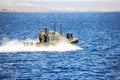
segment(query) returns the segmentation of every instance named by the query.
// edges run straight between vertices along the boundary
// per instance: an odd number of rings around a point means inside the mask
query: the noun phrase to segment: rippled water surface
[[[1,11],[0,16],[0,79],[3,80],[36,80],[120,80],[120,12],[92,13],[51,13],[2,13]],[[17,40],[19,42],[26,39],[35,40],[37,39],[38,35],[42,30],[45,26],[49,26],[49,30],[51,30],[52,29],[51,24],[52,23],[57,26],[57,30],[59,30],[60,26],[59,24],[62,23],[63,33],[65,34],[70,31],[73,35],[73,36],[79,38],[79,42],[74,46],[78,46],[83,49],[80,49],[67,51],[53,52],[45,51],[21,52],[23,51],[15,52],[5,52],[1,50],[1,47],[4,47],[6,41],[8,42]],[[18,43],[14,43],[13,45],[10,45],[6,48],[9,48]],[[63,44],[61,47],[64,46]]]

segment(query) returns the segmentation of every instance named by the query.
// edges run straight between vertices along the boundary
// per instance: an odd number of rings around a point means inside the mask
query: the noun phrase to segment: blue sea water
[[[6,38],[10,40],[25,40],[29,38],[30,39],[37,39],[39,33],[42,31],[41,28],[48,27],[51,29],[51,23],[55,23],[54,24],[58,30],[60,26],[59,24],[62,23],[63,33],[66,34],[67,32],[71,32],[74,36],[79,38],[79,42],[76,45],[84,49],[82,50],[71,51],[61,52],[50,52],[46,51],[42,52],[6,52],[0,52],[0,80],[54,80],[120,80],[120,12],[74,12],[69,13],[65,12],[59,13],[61,12],[56,12],[30,13],[25,13],[5,12],[0,12],[0,47],[1,47],[4,40],[2,39]],[[12,47],[12,45],[9,46]]]

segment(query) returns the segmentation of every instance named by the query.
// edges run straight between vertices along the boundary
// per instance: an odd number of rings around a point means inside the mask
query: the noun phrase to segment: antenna
[[[54,33],[56,31],[56,27],[54,23],[53,25],[53,21],[51,21],[51,28],[52,26]]]
[[[62,24],[60,22],[60,32],[62,35]]]
[[[54,32],[56,32],[56,25],[54,23],[53,28]]]

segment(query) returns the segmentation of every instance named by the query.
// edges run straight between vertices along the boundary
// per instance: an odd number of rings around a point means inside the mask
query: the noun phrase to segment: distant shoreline
[[[49,7],[50,8],[42,7],[26,7],[22,6],[20,7],[6,6],[1,6],[0,8],[0,12],[120,12],[119,10],[70,10],[60,9],[56,9]]]

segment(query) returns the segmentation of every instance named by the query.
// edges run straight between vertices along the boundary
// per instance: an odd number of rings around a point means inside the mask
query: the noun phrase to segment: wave
[[[7,39],[3,40],[1,45],[0,46],[0,52],[40,52],[44,51],[53,52],[63,52],[70,51],[81,50],[83,49],[79,47],[79,46],[64,42],[61,42],[55,45],[53,45],[39,46],[39,47],[35,45],[30,45],[26,46],[22,43],[26,42],[30,42],[34,43],[37,41],[35,40],[28,39],[24,40],[10,40]]]

